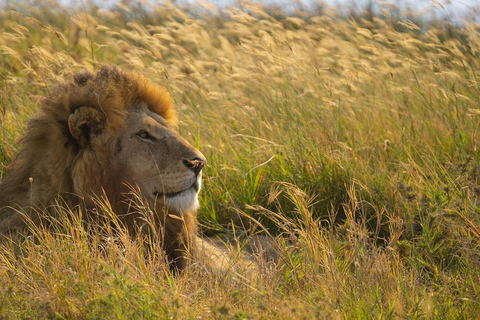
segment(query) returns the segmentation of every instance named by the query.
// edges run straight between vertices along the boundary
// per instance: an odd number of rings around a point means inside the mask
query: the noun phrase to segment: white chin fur
[[[198,196],[196,191],[192,188],[191,188],[179,194],[174,197],[168,198],[165,199],[165,203],[166,207],[182,213],[190,212],[198,210],[199,206]]]
[[[180,215],[187,212],[193,212],[197,211],[199,207],[198,194],[201,188],[201,172],[197,178],[197,184],[196,188],[192,187],[172,197],[165,197],[161,196],[158,198],[156,198],[157,203],[162,205],[168,209]]]

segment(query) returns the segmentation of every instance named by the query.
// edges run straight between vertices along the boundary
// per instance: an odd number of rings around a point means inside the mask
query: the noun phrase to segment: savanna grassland
[[[0,249],[0,319],[77,318],[93,319],[190,318],[200,319],[387,318],[422,318],[463,319],[480,318],[480,156],[477,149],[480,143],[480,26],[470,23],[457,27],[447,21],[427,21],[386,7],[375,16],[366,11],[343,16],[320,6],[316,12],[297,11],[289,17],[278,10],[240,2],[238,7],[219,10],[205,5],[192,8],[124,2],[108,10],[81,3],[78,9],[60,7],[56,2],[14,1],[0,8],[0,175],[8,167],[28,119],[35,114],[41,96],[56,82],[71,79],[72,73],[84,69],[95,70],[107,62],[139,71],[166,87],[173,97],[180,116],[179,132],[206,155],[209,165],[205,170],[199,217],[204,235],[226,234],[238,240],[239,247],[257,234],[278,237],[278,262],[275,266],[258,256],[259,271],[255,274],[235,270],[219,275],[195,267],[174,279],[162,261],[146,260],[135,242],[121,236],[111,245],[100,244],[74,220],[65,219],[55,233],[31,225],[36,241],[26,238],[20,243],[4,242]]]

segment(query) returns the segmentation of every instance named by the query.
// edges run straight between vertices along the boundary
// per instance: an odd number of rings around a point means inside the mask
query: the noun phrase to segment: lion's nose
[[[195,174],[196,175],[198,175],[203,167],[206,165],[207,161],[203,159],[197,158],[192,159],[194,160],[182,160],[183,164],[188,168],[192,170]]]

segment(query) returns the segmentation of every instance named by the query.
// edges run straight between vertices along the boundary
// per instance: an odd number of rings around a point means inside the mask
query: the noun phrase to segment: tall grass
[[[161,257],[153,262],[145,259],[141,243],[114,233],[108,250],[97,250],[107,240],[94,238],[72,219],[57,220],[59,231],[53,233],[31,227],[34,237],[7,241],[0,248],[0,318],[9,318],[351,318],[477,318],[480,310],[480,248],[479,181],[480,48],[479,26],[470,22],[461,27],[439,22],[395,18],[387,9],[377,16],[369,14],[343,17],[324,9],[317,14],[298,11],[290,16],[243,1],[240,7],[220,10],[199,3],[195,9],[164,4],[152,6],[147,3],[123,2],[111,9],[101,9],[92,4],[76,9],[60,7],[54,2],[10,2],[0,13],[0,173],[10,163],[25,123],[37,110],[39,98],[55,83],[69,78],[78,69],[95,69],[107,62],[144,73],[170,90],[180,114],[179,132],[206,155],[210,166],[205,170],[199,217],[206,235],[227,234],[238,240],[239,248],[248,246],[258,234],[276,236],[278,263],[274,266],[261,256],[257,258],[259,267],[256,275],[235,268],[221,276],[197,267],[176,278],[170,276]],[[68,208],[58,207],[58,211],[70,216]]]

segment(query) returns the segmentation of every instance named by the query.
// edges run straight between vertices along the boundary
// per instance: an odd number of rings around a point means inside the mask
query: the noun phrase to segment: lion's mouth
[[[198,181],[195,181],[191,186],[187,188],[180,191],[171,193],[167,193],[159,192],[157,191],[153,193],[156,198],[173,198],[181,194],[190,190],[195,190],[195,194],[199,192],[199,185]]]

